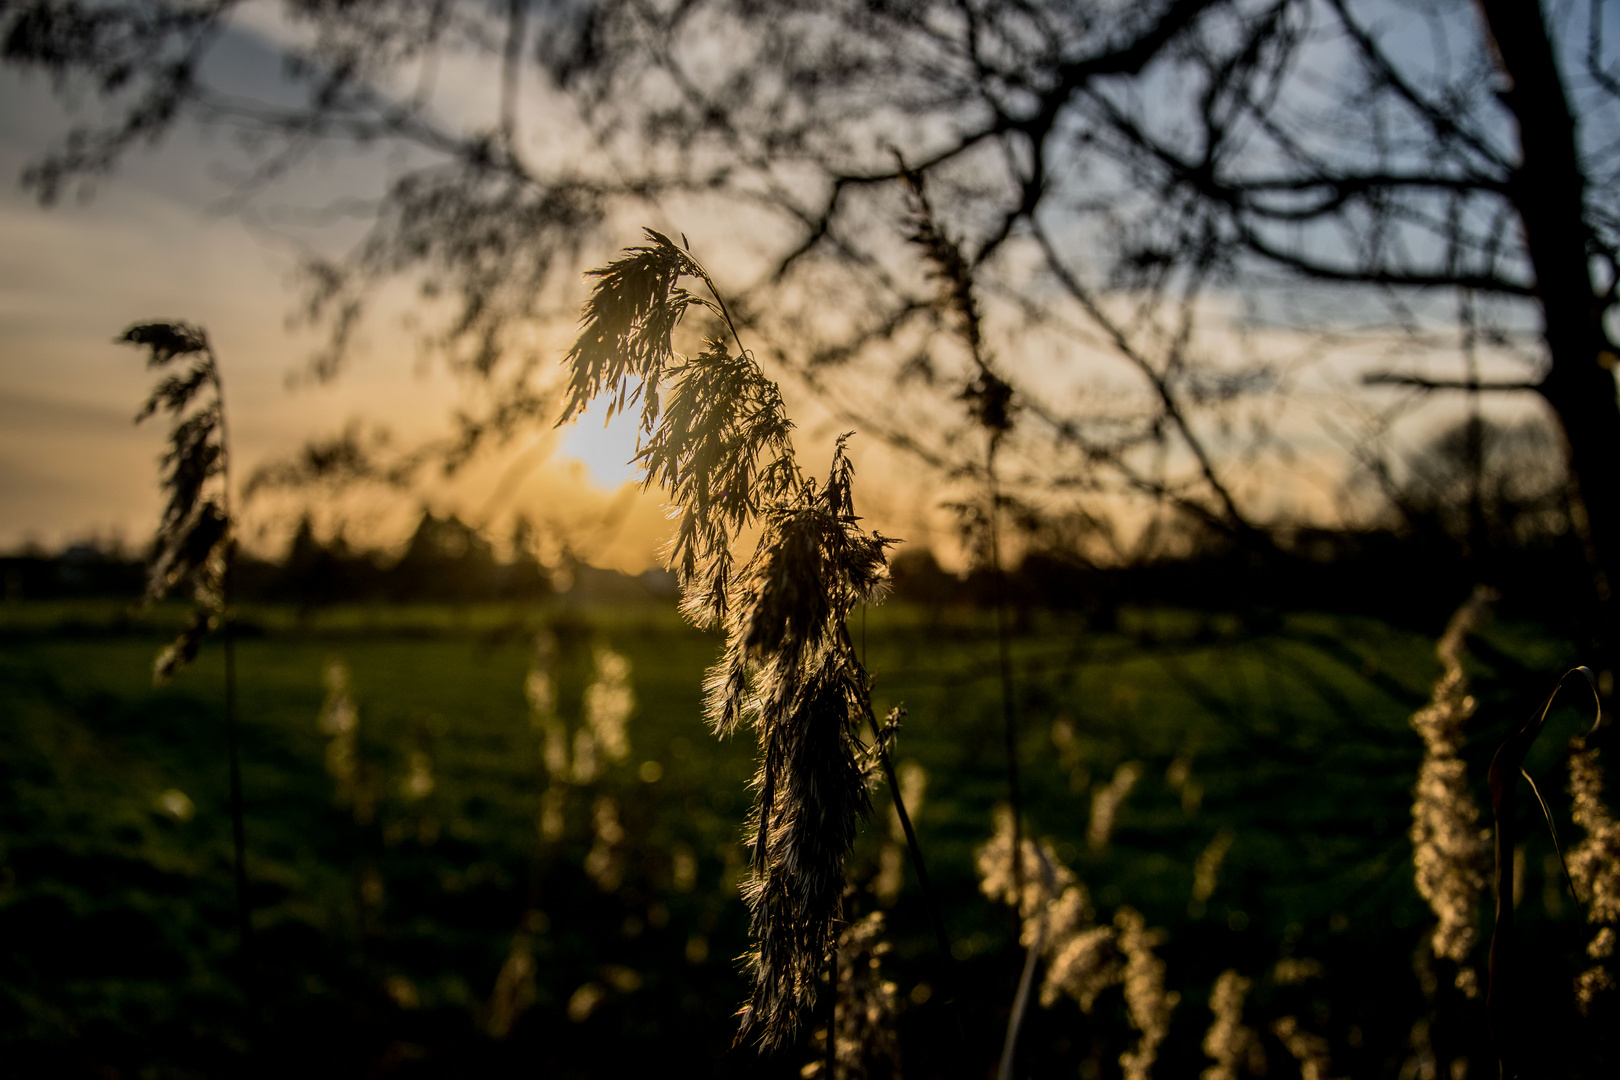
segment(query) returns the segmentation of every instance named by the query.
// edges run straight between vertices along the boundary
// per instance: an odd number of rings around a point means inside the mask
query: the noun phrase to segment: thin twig
[[[1036,921],[1036,933],[1028,949],[1008,1024],[997,1080],[1012,1080],[1018,1042],[1030,999],[1034,976],[1045,942],[1047,927],[1046,912],[1039,912]],[[1036,844],[1039,869],[1045,882],[1047,893],[1055,896],[1057,889],[1057,879],[1053,868],[1045,852]],[[1016,910],[1021,910],[1022,896],[1020,892]]]
[[[907,812],[893,766],[874,714],[868,711],[868,717],[874,736],[874,742],[893,802],[929,912],[937,942],[947,974],[951,981],[951,998],[955,998],[954,959],[949,939],[910,816]]]
[[[1023,887],[1021,789],[1017,745],[1017,716],[1006,608],[1006,576],[1001,557],[999,539],[999,492],[995,469],[996,439],[992,436],[986,462],[986,480],[990,506],[987,523],[992,573],[996,591],[995,600],[999,677],[1001,686],[1008,794],[1013,820],[1013,878],[1015,894],[1021,897]]]
[[[1367,386],[1402,386],[1426,391],[1447,390],[1458,390],[1471,392],[1539,392],[1542,388],[1539,382],[1524,380],[1432,379],[1427,377],[1395,372],[1372,372],[1363,376],[1362,383]]]

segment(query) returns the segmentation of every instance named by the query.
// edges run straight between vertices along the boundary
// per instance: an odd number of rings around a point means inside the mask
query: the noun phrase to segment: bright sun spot
[[[635,452],[639,410],[622,413],[608,420],[606,400],[599,398],[566,430],[559,452],[561,456],[573,458],[585,464],[594,483],[607,490],[615,490],[627,481],[637,478],[637,470],[630,462]]]

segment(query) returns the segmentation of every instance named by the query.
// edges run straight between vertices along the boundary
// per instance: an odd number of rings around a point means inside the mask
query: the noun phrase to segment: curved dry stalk
[[[1513,961],[1514,923],[1512,896],[1512,875],[1515,813],[1517,809],[1517,782],[1522,772],[1524,759],[1544,726],[1551,706],[1572,676],[1580,675],[1586,682],[1599,713],[1593,730],[1602,722],[1602,707],[1594,674],[1584,665],[1565,672],[1536,714],[1507,736],[1496,751],[1490,767],[1489,778],[1495,834],[1495,866],[1496,908],[1490,947],[1487,1015],[1503,1078],[1516,1076],[1522,1055],[1517,1030],[1513,1023],[1517,991]]]

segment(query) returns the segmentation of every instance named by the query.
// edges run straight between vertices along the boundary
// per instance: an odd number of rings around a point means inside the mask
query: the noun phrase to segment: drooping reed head
[[[169,442],[161,461],[160,484],[167,497],[150,558],[146,603],[161,599],[182,586],[190,586],[194,602],[191,616],[173,642],[161,651],[154,664],[154,679],[162,683],[195,657],[206,634],[217,625],[224,606],[223,594],[231,527],[227,485],[228,451],[224,430],[224,406],[216,359],[203,329],[182,323],[156,323],[131,326],[117,341],[148,350],[148,368],[171,371],[155,387],[135,419],[138,424],[162,409],[171,417]]]
[[[1411,837],[1417,890],[1438,918],[1430,943],[1435,956],[1465,965],[1477,938],[1478,904],[1490,858],[1488,834],[1478,827],[1479,808],[1472,796],[1461,751],[1466,725],[1476,707],[1462,662],[1466,636],[1478,630],[1488,617],[1494,593],[1481,587],[1455,612],[1435,649],[1444,669],[1433,689],[1430,702],[1412,716],[1410,724],[1424,741],[1425,752],[1413,794]],[[1477,976],[1466,966],[1456,974],[1457,986],[1469,994],[1477,984]]]
[[[577,416],[598,396],[607,396],[611,413],[640,406],[643,440],[636,455],[647,483],[664,487],[677,511],[677,526],[669,557],[681,585],[684,611],[700,625],[711,625],[726,614],[732,565],[732,545],[739,531],[770,506],[793,495],[799,476],[789,436],[792,428],[778,389],[748,353],[733,354],[723,341],[710,337],[700,354],[690,360],[674,352],[672,334],[693,306],[723,319],[726,315],[705,269],[664,235],[647,229],[647,244],[627,249],[621,258],[590,274],[598,281],[584,308],[581,333],[566,358],[570,376],[562,422]],[[711,302],[680,284],[688,279],[703,282],[717,298]]]
[[[580,413],[596,395],[606,395],[614,411],[640,404],[642,434],[636,457],[647,483],[664,487],[678,510],[670,561],[681,587],[683,612],[700,626],[722,625],[727,639],[722,656],[705,681],[705,712],[714,731],[725,737],[747,722],[758,736],[757,800],[750,821],[753,875],[743,893],[752,913],[754,945],[746,960],[755,989],[741,1012],[741,1033],[771,1048],[789,1041],[816,997],[817,980],[837,931],[844,883],[843,865],[859,820],[872,810],[855,725],[870,717],[869,681],[850,640],[845,621],[855,605],[877,600],[886,586],[888,539],[859,527],[852,495],[853,469],[840,438],[824,481],[805,476],[796,460],[781,394],[750,354],[712,336],[692,360],[673,352],[672,334],[689,307],[702,308],[737,333],[707,271],[665,236],[649,230],[646,243],[593,274],[598,282],[585,308],[582,331],[568,357],[570,383],[564,419]],[[756,524],[761,530],[755,549],[739,572],[732,550],[742,530]],[[700,297],[681,282],[700,281],[714,299]]]

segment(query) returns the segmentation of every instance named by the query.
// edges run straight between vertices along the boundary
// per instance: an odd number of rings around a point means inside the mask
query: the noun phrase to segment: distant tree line
[[[1376,523],[1356,528],[1297,528],[1279,531],[1282,557],[1260,560],[1226,534],[1184,516],[1165,515],[1123,549],[1103,522],[1038,520],[1028,523],[1021,563],[1006,574],[1006,598],[1016,610],[1082,610],[1098,628],[1112,626],[1122,604],[1151,604],[1255,614],[1306,607],[1343,612],[1361,611],[1417,625],[1439,621],[1476,582],[1490,582],[1502,592],[1504,613],[1520,609],[1576,627],[1594,618],[1565,478],[1544,425],[1504,426],[1470,420],[1441,432],[1414,456],[1411,471],[1397,481],[1369,470],[1368,482],[1379,486],[1385,510]],[[316,605],[335,602],[543,600],[576,584],[592,595],[671,597],[667,587],[579,564],[549,568],[537,558],[521,521],[505,558],[484,535],[455,516],[424,512],[400,554],[351,547],[341,532],[323,540],[306,516],[279,561],[244,554],[239,564],[240,594],[246,600]],[[0,557],[0,581],[9,599],[139,595],[145,582],[142,555],[108,543],[86,541],[52,554],[38,549]],[[999,585],[986,568],[962,576],[943,569],[929,548],[913,545],[894,557],[894,597],[926,605],[991,605]]]
[[[425,510],[400,555],[353,547],[340,532],[323,541],[307,516],[301,520],[280,562],[243,552],[237,563],[237,595],[246,600],[317,605],[336,602],[543,600],[553,594],[552,574],[527,547],[516,545],[508,558],[500,558],[491,542],[452,513],[442,517]],[[142,553],[125,551],[120,545],[89,542],[71,545],[55,555],[38,550],[0,557],[0,575],[7,599],[138,596],[144,587],[145,563]]]
[[[1438,432],[1413,455],[1407,474],[1396,478],[1370,463],[1361,479],[1377,489],[1383,509],[1364,525],[1334,528],[1300,525],[1274,528],[1278,549],[1263,559],[1234,537],[1191,515],[1161,514],[1124,547],[1108,523],[1091,520],[1033,520],[1026,523],[1025,554],[1017,569],[1006,573],[1006,599],[1015,609],[1082,609],[1099,628],[1111,627],[1121,605],[1142,604],[1250,614],[1307,609],[1364,613],[1411,625],[1442,625],[1459,597],[1484,582],[1501,592],[1500,612],[1554,621],[1572,632],[1594,634],[1599,613],[1591,594],[1567,474],[1560,466],[1554,433],[1541,423],[1497,424],[1474,416]],[[892,561],[896,595],[923,603],[991,605],[1000,587],[988,568],[960,577],[946,572],[927,549],[908,548]]]

